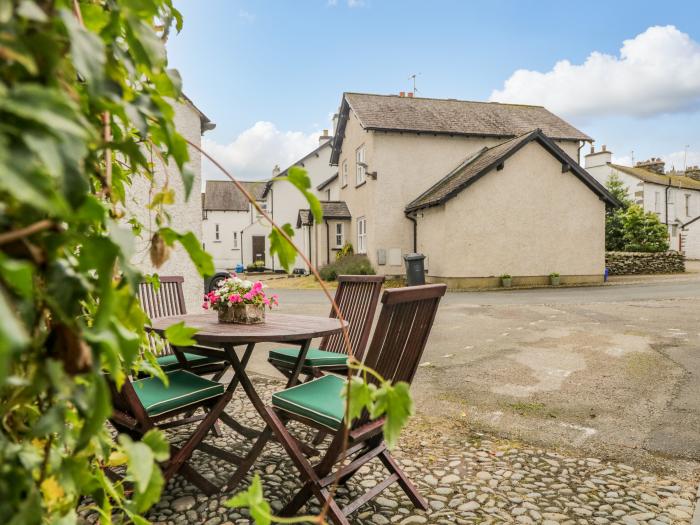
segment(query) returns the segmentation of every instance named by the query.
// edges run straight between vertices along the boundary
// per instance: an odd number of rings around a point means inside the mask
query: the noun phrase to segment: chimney
[[[336,130],[339,118],[339,113],[334,113],[333,117],[332,118],[332,124],[333,128],[332,131],[334,135]]]
[[[608,151],[606,146],[603,144],[601,151],[596,152],[594,147],[592,144],[590,152],[585,157],[584,167],[587,169],[596,167],[600,166],[604,166],[612,161],[612,152]]]
[[[407,96],[410,98],[413,98],[414,94],[413,92],[407,92]]]
[[[331,137],[329,136],[328,129],[324,129],[322,135],[319,136],[319,145],[321,145],[327,141],[330,140]]]
[[[275,165],[272,171],[272,176],[273,178],[278,177],[281,171],[280,167],[277,165]]]
[[[643,168],[663,175],[665,172],[665,164],[663,160],[659,158],[652,157],[651,159],[645,161],[641,161],[636,163],[635,167]]]
[[[403,98],[404,96],[405,98],[405,92],[403,91],[402,90],[399,94],[399,96]]]

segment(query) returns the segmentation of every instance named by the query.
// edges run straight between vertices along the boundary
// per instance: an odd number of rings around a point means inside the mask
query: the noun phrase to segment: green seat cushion
[[[343,365],[347,365],[347,355],[340,353],[326,351],[315,348],[309,348],[304,362],[304,366],[311,367],[318,367]],[[269,356],[269,360],[277,362],[283,365],[288,365],[291,369],[294,365],[299,356],[300,348],[281,348],[270,351]]]
[[[224,386],[220,383],[203,378],[185,370],[177,370],[166,374],[170,383],[166,386],[159,378],[153,377],[133,381],[133,386],[136,393],[145,409],[150,416],[156,416],[163,413],[197,403],[220,395],[224,393]]]
[[[311,420],[332,430],[337,430],[341,427],[344,415],[344,400],[341,396],[346,383],[346,379],[333,375],[327,375],[322,377],[273,394],[272,399],[272,406],[285,411]]]
[[[174,353],[160,356],[156,359],[161,368],[166,372],[178,369],[182,367],[175,354]],[[223,360],[210,357],[182,352],[189,365],[196,366],[221,361]]]

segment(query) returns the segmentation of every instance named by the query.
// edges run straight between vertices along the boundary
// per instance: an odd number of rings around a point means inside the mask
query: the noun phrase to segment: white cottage
[[[585,156],[585,169],[602,184],[606,184],[613,175],[617,176],[626,186],[629,198],[648,212],[654,212],[667,227],[669,238],[669,249],[679,251],[685,251],[684,238],[690,233],[692,244],[696,236],[700,239],[700,231],[694,232],[700,225],[700,221],[693,221],[700,213],[700,181],[694,179],[682,172],[664,172],[665,164],[661,159],[655,158],[638,163],[633,167],[612,163],[612,152],[603,146],[600,152],[591,147],[591,152]],[[695,254],[685,254],[693,258],[700,258],[700,240]]]

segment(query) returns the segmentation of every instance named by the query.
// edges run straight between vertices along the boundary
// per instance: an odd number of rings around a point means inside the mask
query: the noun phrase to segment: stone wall
[[[679,273],[685,271],[685,262],[684,257],[681,253],[674,251],[670,251],[654,253],[636,252],[612,252],[606,252],[606,267],[611,275],[647,274],[664,273]]]

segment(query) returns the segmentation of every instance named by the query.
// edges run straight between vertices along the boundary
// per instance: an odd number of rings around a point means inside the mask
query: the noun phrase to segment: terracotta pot
[[[259,324],[265,322],[265,309],[264,305],[259,306],[251,304],[236,304],[218,310],[218,319],[220,323],[253,324]]]

